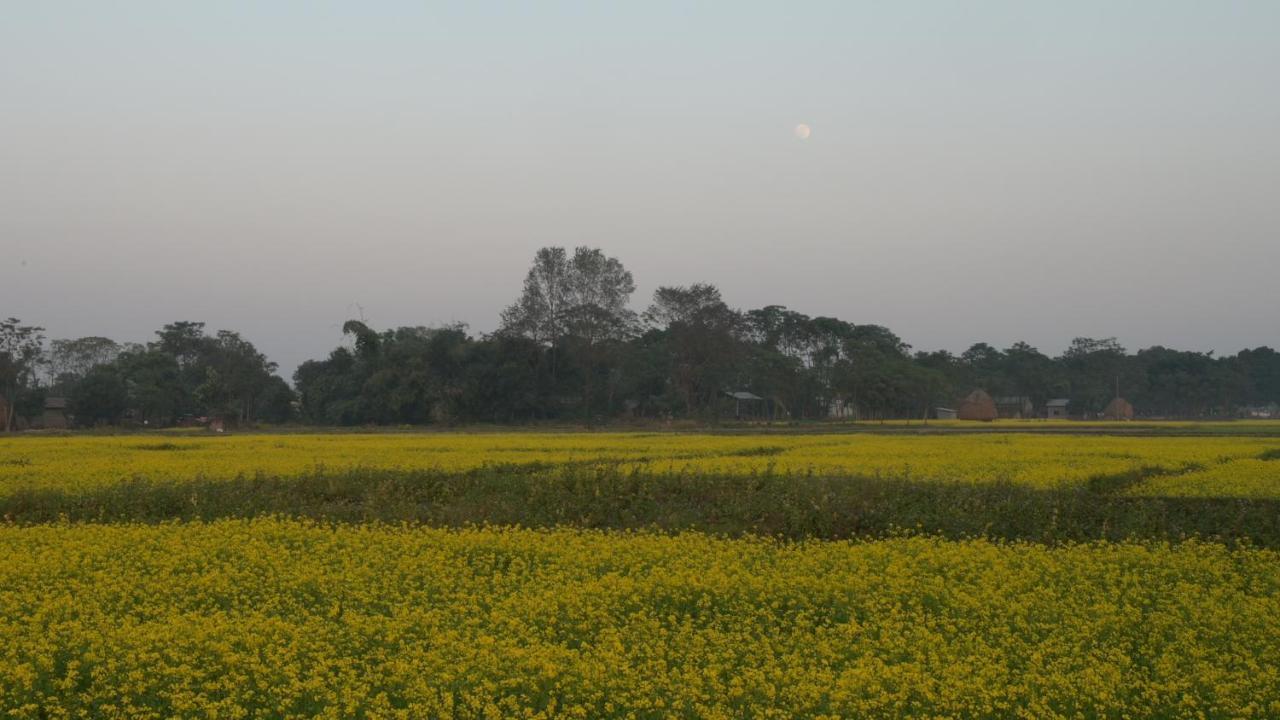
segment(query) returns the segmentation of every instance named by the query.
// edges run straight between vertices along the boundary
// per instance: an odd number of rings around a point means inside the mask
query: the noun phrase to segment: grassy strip
[[[589,426],[576,422],[547,421],[518,424],[355,426],[272,425],[247,426],[216,434],[200,428],[152,428],[117,426],[69,430],[27,430],[19,436],[40,437],[116,436],[204,438],[262,434],[279,435],[431,435],[533,433],[537,434],[647,432],[666,434],[774,435],[857,434],[917,435],[1026,434],[1142,437],[1280,437],[1280,420],[1221,420],[1187,421],[1144,420],[1127,422],[1083,421],[1001,421],[991,422],[897,420],[883,421],[805,420],[777,421],[770,423],[723,420],[718,422],[641,420],[637,421],[614,421]]]
[[[1122,497],[1110,494],[1141,477],[1099,478],[1085,487],[1041,490],[1008,483],[960,484],[872,478],[837,478],[769,473],[746,477],[628,472],[610,467],[566,467],[557,468],[495,467],[459,474],[375,470],[169,482],[134,480],[77,494],[54,489],[20,489],[0,498],[0,516],[12,523],[31,524],[64,520],[97,522],[186,520],[279,515],[346,522],[387,521],[450,527],[486,524],[546,527],[693,529],[725,535],[758,534],[796,539],[880,537],[908,530],[956,538],[983,537],[1055,544],[1074,541],[1140,539],[1177,541],[1190,536],[1280,549],[1280,501],[1255,499]]]

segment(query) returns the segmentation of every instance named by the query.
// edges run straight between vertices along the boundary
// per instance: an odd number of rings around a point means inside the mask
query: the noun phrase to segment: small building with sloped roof
[[[735,418],[740,419],[744,417],[744,408],[746,411],[746,415],[750,417],[759,417],[762,413],[764,398],[748,391],[743,391],[725,391],[723,395],[734,400],[734,412]]]
[[[1030,418],[1034,416],[1034,406],[1030,397],[1024,396],[996,396],[994,400],[999,418],[1020,419]]]
[[[1046,404],[1046,415],[1047,419],[1067,419],[1069,410],[1070,400],[1065,398],[1050,399]]]

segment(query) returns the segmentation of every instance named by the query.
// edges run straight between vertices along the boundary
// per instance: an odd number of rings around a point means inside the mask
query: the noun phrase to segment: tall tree
[[[56,339],[51,342],[47,360],[48,375],[54,388],[59,391],[66,390],[80,379],[85,377],[93,368],[114,362],[122,351],[122,347],[111,339],[98,336],[92,336],[73,339]]]
[[[728,307],[715,285],[696,283],[689,286],[661,286],[655,291],[652,303],[643,317],[654,328],[665,332],[669,355],[668,378],[678,392],[688,413],[704,412],[715,402],[720,391],[727,390],[744,349],[742,342],[743,318],[738,312]]]
[[[344,335],[351,335],[355,338],[356,352],[362,359],[371,360],[377,356],[381,345],[380,337],[363,321],[351,319],[345,322],[341,328]]]
[[[186,398],[180,370],[176,358],[154,347],[135,347],[125,351],[115,362],[124,380],[128,393],[130,408],[136,411],[136,420],[147,424],[164,425],[171,424],[190,402]]]
[[[851,325],[844,329],[839,356],[834,364],[835,387],[857,409],[858,417],[872,417],[882,419],[896,412],[911,414],[917,405],[912,392],[913,369],[908,352],[910,347],[885,327],[874,325]]]
[[[972,345],[960,355],[961,364],[965,370],[968,384],[973,386],[963,391],[967,394],[974,388],[980,388],[994,395],[1012,394],[1006,381],[1004,372],[1005,358],[1002,352],[986,342],[980,342]]]
[[[557,374],[558,350],[566,330],[566,317],[570,304],[570,263],[566,250],[561,247],[544,247],[536,252],[532,265],[526,275],[521,293],[515,302],[503,311],[501,317],[501,332],[528,338],[550,347],[552,382]]]
[[[1228,390],[1228,395],[1235,394],[1235,383],[1229,382],[1222,371],[1228,370],[1209,353],[1182,351],[1157,346],[1140,350],[1131,362],[1140,368],[1141,382],[1129,382],[1123,392],[1129,394],[1145,412],[1156,415],[1179,417],[1196,417],[1204,415],[1215,409],[1222,413],[1229,402],[1222,395],[1222,390]]]
[[[4,417],[0,417],[1,429],[16,430],[15,418],[19,408],[31,406],[29,400],[41,394],[38,384],[38,368],[42,359],[44,342],[43,327],[24,325],[17,318],[9,318],[0,322],[0,395],[4,400],[3,407]]]
[[[1077,336],[1071,343],[1060,359],[1069,383],[1071,402],[1077,413],[1099,413],[1115,395],[1119,384],[1122,395],[1126,388],[1134,388],[1140,384],[1141,379],[1135,364],[1129,363],[1126,351],[1115,338],[1096,339]]]
[[[78,425],[91,426],[101,423],[117,423],[128,409],[129,401],[128,387],[118,368],[111,364],[101,364],[90,369],[71,386],[69,399],[71,411]]]
[[[1003,352],[1003,360],[1005,381],[1011,394],[1029,398],[1035,408],[1042,408],[1051,397],[1059,395],[1066,389],[1060,373],[1054,364],[1053,360],[1025,342],[1017,342]]]
[[[207,346],[207,354],[203,359],[206,370],[206,378],[202,386],[211,383],[210,387],[219,387],[227,394],[226,401],[207,407],[210,412],[229,413],[242,422],[251,421],[256,415],[256,402],[271,385],[271,379],[276,369],[276,364],[270,361],[250,342],[234,331],[220,330]],[[216,393],[205,395],[215,398]]]
[[[813,371],[816,331],[811,317],[777,305],[772,305],[745,313],[746,336],[752,346],[749,351],[750,375],[775,402],[780,401],[788,413],[796,417],[821,416],[826,410],[821,398],[829,391]]]
[[[1269,347],[1263,346],[1258,348],[1243,350],[1236,356],[1240,369],[1248,379],[1249,393],[1247,403],[1258,405],[1265,405],[1269,403],[1280,403],[1280,353]]]
[[[565,296],[565,330],[576,342],[583,365],[583,412],[588,421],[592,413],[593,388],[597,380],[596,376],[610,344],[624,340],[633,332],[636,322],[636,314],[627,307],[635,286],[633,278],[618,259],[606,256],[599,248],[577,247],[569,261]]]
[[[158,349],[175,358],[182,369],[197,365],[208,353],[211,340],[204,332],[205,322],[179,321],[165,325],[161,330],[156,331]]]

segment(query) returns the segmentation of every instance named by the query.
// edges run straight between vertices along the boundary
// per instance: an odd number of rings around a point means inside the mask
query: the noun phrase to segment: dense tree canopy
[[[38,372],[44,339],[43,327],[24,325],[17,318],[9,318],[0,322],[0,402],[0,429],[15,429],[17,417],[32,417],[43,404],[45,392],[38,380]]]
[[[69,410],[77,425],[86,426],[127,421],[138,424],[165,426],[196,418],[216,418],[224,422],[289,421],[293,415],[293,390],[275,372],[276,366],[236,332],[221,330],[210,337],[200,322],[175,322],[156,332],[157,340],[145,345],[120,345],[106,338],[96,337],[53,341],[47,351],[27,351],[26,372],[19,377],[18,388],[0,396],[28,396],[39,392],[41,412],[45,396],[66,396]],[[8,351],[0,354],[0,368],[7,362]]]
[[[53,340],[46,349],[43,329],[10,319],[0,323],[0,427],[14,427],[14,419],[41,414],[46,396],[66,396],[78,424],[130,422],[161,426],[203,416],[241,422],[298,420],[321,425],[461,423],[470,422],[514,423],[557,419],[588,422],[627,417],[714,419],[736,409],[726,391],[746,391],[764,399],[756,415],[783,419],[924,417],[976,389],[1029,404],[1040,414],[1050,398],[1068,398],[1074,415],[1096,415],[1119,393],[1147,417],[1228,417],[1280,402],[1280,352],[1263,346],[1223,357],[1156,346],[1130,353],[1113,338],[1075,338],[1058,358],[1019,341],[1004,350],[980,341],[958,355],[945,351],[915,352],[887,327],[806,315],[778,305],[743,311],[730,307],[710,283],[658,287],[641,315],[629,309],[635,283],[621,262],[594,248],[539,249],[515,301],[502,314],[498,331],[475,337],[462,325],[376,329],[361,319],[343,323],[344,343],[323,359],[305,362],[295,371],[293,388],[275,373],[276,366],[239,334],[225,330],[209,335],[203,323],[183,321],[163,326],[150,344],[120,344],[103,337]]]

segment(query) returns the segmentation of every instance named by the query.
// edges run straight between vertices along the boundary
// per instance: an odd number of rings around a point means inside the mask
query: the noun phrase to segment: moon
[[[807,140],[811,135],[811,129],[809,125],[802,123],[794,127],[794,133],[797,138],[801,140]]]

